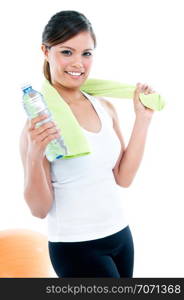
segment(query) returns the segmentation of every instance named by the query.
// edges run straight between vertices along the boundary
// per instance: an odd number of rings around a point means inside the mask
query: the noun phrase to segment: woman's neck
[[[74,88],[72,89],[64,87],[56,83],[52,84],[52,86],[56,89],[63,99],[64,100],[70,105],[80,103],[87,99],[86,98],[82,92],[81,93],[80,88]]]

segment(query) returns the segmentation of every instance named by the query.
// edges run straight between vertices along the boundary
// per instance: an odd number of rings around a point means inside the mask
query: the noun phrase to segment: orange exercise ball
[[[27,277],[35,278],[40,277],[57,277],[55,273],[51,264],[48,249],[48,241],[46,236],[38,232],[26,229],[9,229],[7,230],[0,231],[0,278],[5,278],[9,277],[13,278],[20,277],[24,278]]]

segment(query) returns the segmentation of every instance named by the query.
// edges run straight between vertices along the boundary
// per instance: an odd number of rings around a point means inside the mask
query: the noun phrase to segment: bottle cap
[[[29,82],[25,82],[21,84],[21,89],[24,90],[27,88],[32,86],[33,85]]]

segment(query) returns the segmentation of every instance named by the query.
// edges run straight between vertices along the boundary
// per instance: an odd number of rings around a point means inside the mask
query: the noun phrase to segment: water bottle
[[[50,121],[54,121],[51,113],[48,108],[47,104],[42,94],[32,88],[31,84],[27,83],[26,83],[21,86],[21,88],[23,92],[23,107],[27,114],[29,119],[32,119],[38,116],[43,114],[47,114],[48,118],[36,123],[36,128],[45,123]],[[57,159],[59,159],[68,154],[68,151],[66,146],[62,137],[60,137],[51,141],[50,141],[45,150],[45,154],[48,160],[51,162]]]

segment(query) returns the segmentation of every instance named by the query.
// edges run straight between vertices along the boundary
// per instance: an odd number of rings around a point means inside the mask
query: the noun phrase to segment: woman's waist
[[[82,210],[84,214],[88,214],[95,211],[106,211],[110,214],[112,210],[116,211],[122,207],[122,202],[123,198],[122,191],[114,182],[109,182],[109,181],[103,184],[99,182],[98,183],[84,184],[82,186],[78,185],[72,186],[73,185],[67,186],[62,187],[58,186],[54,189],[54,200],[58,209],[61,211],[67,211],[70,215],[73,210],[74,214]]]
[[[93,186],[103,187],[105,188],[113,186],[117,186],[114,176],[113,172],[103,172],[103,173],[96,171],[96,173],[84,174],[86,173],[79,173],[72,176],[66,176],[66,175],[61,178],[57,177],[52,178],[52,182],[53,188],[68,189],[75,188],[79,189],[80,188],[87,188],[87,189]]]

